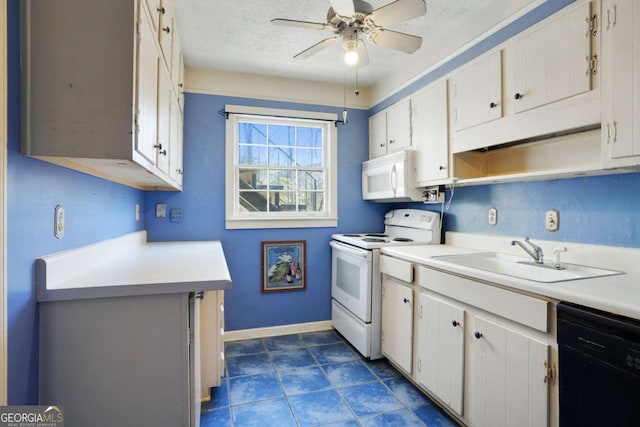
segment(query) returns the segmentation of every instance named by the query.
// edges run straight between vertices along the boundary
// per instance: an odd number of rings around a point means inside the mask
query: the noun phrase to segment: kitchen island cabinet
[[[114,426],[164,425],[169,426],[199,426],[201,391],[217,385],[222,374],[222,293],[232,285],[220,242],[183,242],[147,243],[145,231],[42,257],[35,262],[40,309],[40,403],[64,406],[66,420],[71,425]],[[212,323],[201,328],[200,319]],[[208,302],[201,307],[203,297]],[[200,313],[201,309],[213,311]]]

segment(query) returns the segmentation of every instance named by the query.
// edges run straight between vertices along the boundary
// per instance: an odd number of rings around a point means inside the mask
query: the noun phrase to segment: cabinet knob
[[[380,146],[381,148],[385,146],[384,144],[380,144]]]
[[[395,142],[395,139],[391,139],[390,141],[389,139],[389,143],[392,144]]]
[[[517,93],[514,95],[514,99],[518,100],[522,98],[523,98],[523,95],[521,93]]]
[[[160,143],[156,144],[152,147],[155,148],[156,148],[160,150],[162,149],[162,144]]]
[[[164,7],[161,7],[157,8],[158,13],[159,11],[163,16],[165,13],[165,9]]]
[[[480,339],[482,336],[483,338],[483,334],[478,331],[477,330],[474,334],[474,335],[476,339]]]
[[[168,34],[169,34],[171,30],[170,31],[170,27],[163,27],[162,30],[163,31],[167,33]]]
[[[405,304],[410,303],[410,300],[408,298],[404,298],[403,301]]]
[[[197,299],[203,300],[204,296],[204,292],[203,291],[199,291],[195,293],[197,294],[195,295]]]
[[[164,150],[159,151],[159,154],[162,155],[166,156],[167,155],[167,151],[166,149]]]
[[[439,170],[445,170],[446,168],[446,167],[441,165],[440,167],[439,165]]]
[[[454,320],[452,322],[452,326],[455,327],[459,326],[461,324],[458,321]]]
[[[497,107],[497,103],[493,102],[492,101],[489,105],[490,108],[492,109],[496,107]]]

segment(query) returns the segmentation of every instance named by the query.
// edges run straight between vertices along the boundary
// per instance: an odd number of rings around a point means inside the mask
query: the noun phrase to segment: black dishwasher
[[[558,308],[559,397],[560,411],[560,427],[577,426],[640,426],[640,321],[568,303],[559,303]]]

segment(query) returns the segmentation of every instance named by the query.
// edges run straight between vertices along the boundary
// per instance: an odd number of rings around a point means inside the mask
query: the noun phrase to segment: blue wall
[[[368,114],[361,110],[349,110],[349,124],[338,127],[338,228],[318,228],[247,230],[225,230],[225,118],[217,112],[227,104],[243,105],[340,113],[339,108],[197,94],[186,94],[184,132],[184,191],[180,193],[145,193],[145,223],[151,240],[218,240],[222,241],[233,282],[233,289],[225,294],[225,320],[227,330],[234,330],[324,320],[330,319],[330,234],[338,232],[379,231],[383,229],[383,215],[388,206],[364,202],[361,198],[361,163],[368,158]],[[307,290],[294,291],[263,294],[261,290],[261,240],[307,240]],[[183,208],[183,223],[171,223],[168,218],[154,218],[154,207],[157,202],[167,203],[167,209]]]
[[[143,220],[135,221],[135,204],[139,203],[143,207],[143,192],[22,156],[20,152],[20,84],[19,39],[19,0],[9,0],[8,7],[8,199],[8,251],[8,281],[7,285],[8,309],[8,404],[36,404],[38,400],[38,316],[35,285],[35,259],[40,256],[114,237],[143,228]],[[63,239],[57,240],[53,234],[54,207],[61,203],[66,209],[66,231]]]

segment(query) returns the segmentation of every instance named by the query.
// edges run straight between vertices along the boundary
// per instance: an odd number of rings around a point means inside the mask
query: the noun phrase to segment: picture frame
[[[296,241],[265,241],[261,242],[262,248],[262,292],[274,292],[294,290],[302,290],[306,289],[306,240],[298,240]]]

